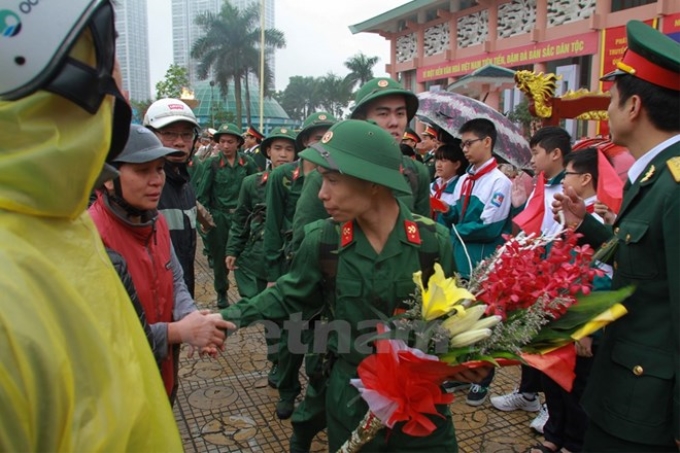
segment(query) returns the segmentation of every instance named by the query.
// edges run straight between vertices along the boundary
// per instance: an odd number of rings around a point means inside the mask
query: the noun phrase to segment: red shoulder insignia
[[[261,182],[263,185],[267,182],[269,174],[268,172],[264,172],[262,175]]]
[[[350,244],[353,240],[353,222],[348,220],[341,228],[341,246],[344,247]]]
[[[400,164],[400,166],[399,170],[401,174],[404,174],[404,168],[402,164]]]
[[[245,163],[242,157],[239,157],[239,165],[244,166],[245,164]]]
[[[405,220],[404,225],[406,233],[407,240],[411,243],[419,245],[421,244],[421,240],[418,227],[415,222],[409,220]]]
[[[300,166],[296,167],[292,174],[293,181],[294,180],[298,179],[298,178],[300,174]]]

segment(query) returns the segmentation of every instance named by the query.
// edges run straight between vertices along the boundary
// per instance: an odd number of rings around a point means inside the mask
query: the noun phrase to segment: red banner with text
[[[554,40],[523,46],[508,50],[492,52],[478,56],[453,60],[435,65],[423,67],[417,70],[417,81],[421,83],[449,77],[456,77],[468,74],[486,65],[491,64],[508,68],[515,66],[592,54],[597,53],[598,39],[598,32],[592,32],[566,39]]]

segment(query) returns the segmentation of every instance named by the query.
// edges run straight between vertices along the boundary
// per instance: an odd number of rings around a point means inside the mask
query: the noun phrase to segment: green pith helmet
[[[406,101],[407,117],[409,123],[415,115],[418,108],[418,97],[412,92],[403,88],[401,84],[391,78],[383,77],[372,79],[359,88],[356,95],[355,104],[352,110],[350,117],[354,119],[360,113],[365,109],[368,104],[377,98],[389,95],[403,95]]]
[[[292,141],[294,146],[296,156],[301,148],[297,146],[296,135],[293,129],[285,127],[278,127],[273,129],[269,135],[261,142],[260,148],[266,157],[269,158],[269,152],[268,150],[272,142],[276,139],[284,139]]]
[[[626,25],[628,47],[620,61],[616,65],[615,70],[603,76],[600,80],[610,81],[627,74],[664,88],[680,92],[680,44],[657,30],[637,20],[631,20]]]
[[[327,112],[315,112],[308,116],[305,120],[299,133],[298,133],[296,141],[298,149],[304,149],[305,147],[304,143],[315,128],[328,128],[337,122],[337,119],[331,114]]]
[[[219,128],[213,135],[213,141],[218,142],[221,135],[231,135],[235,137],[239,140],[239,146],[243,145],[244,141],[240,129],[235,124],[231,123],[223,123]]]
[[[390,133],[384,130],[372,122],[360,120],[346,120],[337,123],[328,130],[320,142],[315,143],[300,153],[300,157],[322,167],[364,180],[378,184],[403,193],[412,193],[401,171],[402,155],[399,146]]]

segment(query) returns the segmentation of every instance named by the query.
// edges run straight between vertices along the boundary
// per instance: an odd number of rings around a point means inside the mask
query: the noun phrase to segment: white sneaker
[[[530,424],[530,428],[541,434],[545,433],[544,432],[544,427],[547,422],[549,418],[549,415],[546,404],[543,404],[538,414]]]
[[[499,410],[508,412],[509,411],[522,410],[532,412],[536,412],[541,409],[541,405],[537,396],[532,400],[525,398],[524,395],[517,390],[513,392],[505,395],[492,397],[490,401],[495,408]]]

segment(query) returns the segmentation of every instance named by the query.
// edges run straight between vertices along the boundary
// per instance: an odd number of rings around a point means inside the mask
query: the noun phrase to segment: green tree
[[[304,121],[305,118],[315,111],[321,106],[320,85],[319,79],[312,77],[294,76],[289,79],[288,85],[277,100],[290,117],[299,121]]]
[[[206,34],[197,40],[192,47],[191,56],[199,61],[197,70],[199,79],[205,79],[212,75],[224,97],[228,94],[229,82],[233,82],[236,105],[236,122],[240,127],[242,122],[242,84],[249,74],[254,72],[253,68],[259,68],[259,44],[260,40],[259,15],[259,4],[254,4],[242,10],[225,1],[218,15],[207,12],[196,17],[195,22]],[[266,29],[264,33],[265,37],[265,46],[272,48],[282,48],[286,45],[283,33],[276,29]],[[258,64],[255,64],[255,55],[257,55]],[[265,66],[265,74],[270,73]],[[259,70],[255,74],[259,77]],[[248,102],[247,109],[251,108]],[[249,100],[250,94],[246,93]]]
[[[187,68],[173,63],[170,66],[166,72],[164,79],[156,84],[156,99],[169,98],[180,98],[183,87],[188,87],[189,84],[189,80]]]
[[[345,80],[350,87],[350,89],[354,89],[358,85],[360,86],[374,78],[373,68],[379,60],[379,57],[369,57],[361,52],[347,59],[344,63],[345,67],[351,72],[345,76]]]
[[[329,73],[319,79],[320,104],[324,109],[340,119],[343,115],[343,110],[347,108],[352,97],[352,85],[344,78],[332,73]]]
[[[129,102],[133,110],[133,122],[140,124],[143,122],[143,118],[145,114],[149,107],[154,101],[149,99],[142,101],[137,101],[133,100]]]

